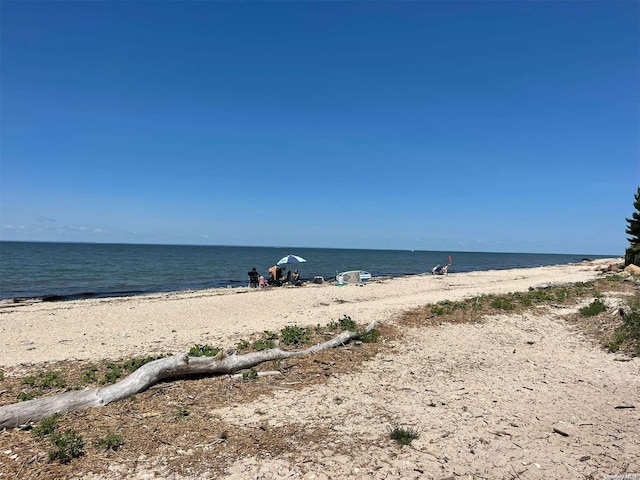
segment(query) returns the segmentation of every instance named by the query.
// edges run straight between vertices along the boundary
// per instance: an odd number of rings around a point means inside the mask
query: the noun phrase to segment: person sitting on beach
[[[299,273],[298,270],[295,270],[292,275],[290,281],[291,284],[295,286],[301,286],[304,284],[303,283],[300,279]]]
[[[255,266],[251,271],[248,272],[249,280],[249,286],[252,288],[257,288],[259,284],[259,278],[260,276]]]
[[[286,275],[282,281],[282,285],[285,285],[290,283],[291,281],[291,272],[292,271],[288,270]]]

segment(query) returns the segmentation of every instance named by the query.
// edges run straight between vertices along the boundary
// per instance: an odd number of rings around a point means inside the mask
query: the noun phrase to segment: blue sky
[[[622,254],[626,246],[626,219],[633,211],[633,197],[640,182],[640,3],[634,1],[510,2],[373,2],[1,1],[0,240],[14,240],[401,249],[463,251]]]

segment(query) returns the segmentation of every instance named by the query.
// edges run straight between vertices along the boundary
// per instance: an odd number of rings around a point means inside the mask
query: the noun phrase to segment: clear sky
[[[402,249],[460,251],[622,254],[628,245],[625,230],[640,179],[640,1],[490,2],[405,2],[21,1],[1,1],[1,61],[0,240],[11,240]]]

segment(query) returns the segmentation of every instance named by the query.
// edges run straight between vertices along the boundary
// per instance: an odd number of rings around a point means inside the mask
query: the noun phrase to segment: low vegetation
[[[565,307],[579,304],[591,299],[587,305],[577,308],[576,315],[567,317],[568,321],[578,324],[607,350],[611,352],[620,352],[635,356],[640,356],[640,280],[629,278],[619,274],[611,274],[595,281],[537,288],[528,291],[499,295],[484,295],[455,302],[447,300],[417,308],[404,313],[400,319],[400,323],[409,326],[432,326],[444,323],[468,323],[481,322],[485,316],[502,313],[519,313],[534,307],[560,305]],[[626,308],[613,308],[608,306],[603,295],[622,291]]]
[[[393,329],[386,327],[382,330],[374,329],[370,334],[372,343],[358,342],[348,348],[326,350],[313,355],[292,359],[278,359],[241,372],[241,381],[234,381],[227,376],[186,379],[159,384],[146,391],[99,409],[91,409],[46,418],[31,426],[31,436],[20,430],[5,431],[7,445],[22,452],[22,461],[7,473],[21,478],[36,471],[52,478],[65,478],[83,471],[97,471],[108,466],[119,455],[155,455],[159,449],[169,444],[214,444],[223,454],[216,462],[239,455],[257,454],[257,447],[263,452],[266,444],[275,453],[295,442],[304,442],[319,430],[307,433],[287,428],[262,428],[249,434],[243,433],[208,414],[212,407],[236,405],[271,393],[275,384],[287,389],[294,385],[298,388],[323,381],[333,375],[357,370],[361,364],[383,347],[373,339],[392,336]],[[97,363],[61,362],[49,370],[39,369],[21,378],[5,375],[0,392],[0,404],[12,403],[19,392],[27,388],[33,393],[47,395],[84,386],[95,387],[118,380],[146,363],[159,357],[144,357],[118,361],[105,361]],[[357,331],[360,327],[346,315],[323,326],[310,327],[288,326],[277,332],[266,331],[252,339],[241,340],[235,346],[240,354],[257,350],[264,345],[278,346],[284,349],[305,347],[310,344],[321,343],[347,329]],[[225,349],[197,343],[189,349],[189,356],[215,356]],[[276,369],[286,374],[265,379],[259,376],[260,371]],[[206,453],[206,462],[212,462],[211,454]]]
[[[610,352],[617,352],[626,345],[631,350],[634,356],[640,356],[640,296],[635,296],[629,303],[629,311],[621,310],[622,320],[622,325],[616,331],[612,339],[607,345]]]
[[[69,429],[62,433],[53,433],[51,436],[51,442],[53,445],[54,449],[49,452],[49,461],[58,461],[61,463],[68,463],[75,458],[82,456],[85,452],[84,441],[81,435],[73,430]]]
[[[586,317],[590,317],[595,316],[606,311],[607,307],[604,302],[601,298],[597,298],[587,306],[580,308],[579,311],[580,314]]]
[[[113,432],[109,432],[108,434],[101,438],[97,438],[94,442],[95,446],[100,449],[104,451],[117,451],[124,443],[124,438],[120,435]]]
[[[418,431],[410,428],[394,427],[390,433],[390,438],[400,445],[409,445],[413,440],[417,439],[421,436]]]

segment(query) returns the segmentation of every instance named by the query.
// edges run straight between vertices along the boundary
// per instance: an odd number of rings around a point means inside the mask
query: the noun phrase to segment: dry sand
[[[606,478],[609,474],[640,480],[640,364],[638,359],[620,363],[561,319],[567,308],[555,311],[497,316],[478,324],[442,325],[427,329],[403,328],[403,337],[392,342],[391,349],[368,362],[357,373],[334,376],[328,383],[294,391],[274,391],[272,396],[229,408],[211,407],[211,413],[240,428],[257,428],[266,421],[270,426],[297,425],[300,429],[329,428],[338,439],[329,444],[319,441],[303,451],[272,458],[243,458],[229,467],[224,479],[304,478],[309,479],[463,478],[514,479]],[[20,370],[20,364],[72,359],[115,359],[135,355],[185,351],[195,343],[227,347],[264,330],[278,330],[286,325],[323,325],[347,315],[360,324],[376,321],[393,324],[403,310],[437,301],[519,291],[545,284],[568,283],[595,279],[607,260],[572,265],[454,274],[442,277],[427,275],[374,281],[364,286],[309,285],[298,288],[213,290],[137,297],[7,306],[0,308],[0,369]],[[141,463],[115,465],[110,473],[83,476],[87,478],[192,478],[168,469],[159,458]],[[422,434],[408,447],[391,446],[387,438],[393,426],[413,428]],[[625,404],[636,408],[615,409]],[[201,471],[195,478],[208,478]]]
[[[0,368],[19,364],[75,359],[113,359],[135,355],[183,352],[195,343],[229,348],[248,335],[295,324],[302,326],[324,324],[347,315],[358,323],[368,323],[373,320],[388,321],[401,311],[429,303],[481,295],[525,291],[531,286],[591,280],[596,277],[600,268],[612,261],[602,260],[586,264],[452,274],[445,276],[421,275],[374,281],[362,286],[349,285],[340,287],[329,283],[299,287],[255,289],[243,288],[219,289],[129,297],[15,305],[5,304],[0,307]]]

